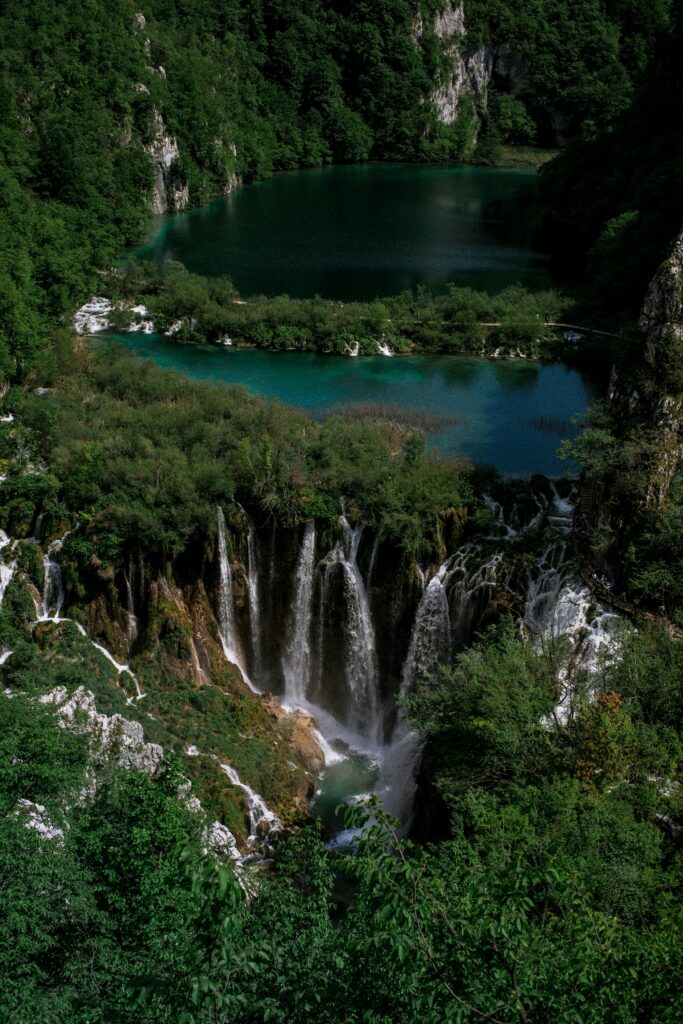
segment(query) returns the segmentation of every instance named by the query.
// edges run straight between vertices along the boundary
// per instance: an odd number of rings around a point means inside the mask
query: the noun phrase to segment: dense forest
[[[466,36],[458,36],[462,9],[432,1],[300,5],[291,1],[263,4],[150,2],[143,12],[127,0],[104,7],[93,3],[9,5],[0,14],[0,141],[2,272],[0,369],[11,377],[54,375],[70,343],[59,331],[71,307],[94,291],[95,269],[111,266],[125,243],[140,240],[148,220],[145,197],[151,197],[163,152],[176,155],[163,169],[165,201],[197,203],[228,188],[239,178],[264,177],[276,170],[346,160],[492,158],[499,142],[591,137],[602,131],[611,139],[644,82],[655,90],[658,109],[674,102],[671,122],[662,108],[656,158],[677,163],[670,143],[676,117],[674,88],[655,89],[646,70],[669,20],[669,4],[661,0],[643,14],[641,4],[587,0],[579,5],[552,1],[508,5],[474,1],[464,7]],[[430,99],[453,75],[452,45],[481,61],[487,52],[494,68],[484,91],[463,90],[455,111],[441,115]],[[633,209],[634,197],[622,200],[629,209],[597,211],[590,245],[606,220]],[[662,203],[675,203],[675,189],[656,188]],[[580,201],[583,218],[596,204]],[[661,79],[668,83],[668,65],[661,64]],[[547,134],[550,121],[558,126],[554,138]],[[624,152],[616,166],[631,165]],[[635,131],[634,144],[650,137]]]
[[[682,836],[683,728],[683,488],[679,431],[683,390],[679,251],[667,263],[682,224],[681,11],[669,0],[464,0],[332,0],[181,0],[39,1],[0,8],[0,676],[0,1018],[11,1023],[414,1024],[667,1024],[678,1019],[683,988]],[[162,328],[182,320],[179,343],[222,338],[281,349],[346,351],[350,344],[485,355],[494,348],[565,360],[570,351],[549,325],[571,312],[619,336],[589,347],[589,358],[613,369],[609,394],[565,453],[583,468],[573,549],[584,571],[609,580],[628,616],[588,670],[566,636],[533,637],[520,616],[519,580],[532,581],[540,534],[513,519],[563,507],[547,481],[506,484],[491,469],[429,455],[421,429],[399,417],[338,415],[321,422],[242,390],[195,384],[110,348],[94,349],[72,333],[73,311],[102,288],[124,303],[143,298]],[[547,236],[573,267],[572,294],[419,292],[333,310],[322,301],[267,297],[236,305],[232,282],[120,262],[124,248],[143,239],[154,210],[183,209],[280,170],[368,160],[496,162],[508,144],[561,149],[541,172]],[[352,578],[338,532],[342,520],[378,543],[361,555],[385,608],[418,608],[420,566],[447,566],[461,545],[486,551],[505,534],[506,587],[485,577],[487,605],[451,658],[402,690],[394,720],[419,738],[418,804],[409,836],[375,799],[346,807],[347,826],[358,831],[353,856],[337,853],[307,811],[320,765],[305,728],[252,693],[226,653],[224,609],[211,610],[228,577],[248,618],[253,520],[286,546],[310,522]],[[252,786],[278,811],[278,828],[267,835],[254,823]],[[272,549],[268,578],[290,599]],[[558,720],[557,705],[567,687],[574,694],[570,715]],[[590,597],[587,623],[602,615]],[[636,320],[657,271],[640,328]],[[272,617],[285,630],[286,608]]]

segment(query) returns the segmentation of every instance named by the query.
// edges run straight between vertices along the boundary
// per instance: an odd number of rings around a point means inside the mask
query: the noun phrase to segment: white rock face
[[[235,838],[226,826],[218,821],[214,821],[210,827],[207,837],[209,851],[217,857],[221,859],[226,857],[237,862],[242,860]]]
[[[128,720],[117,714],[109,716],[97,712],[93,693],[80,687],[70,695],[64,687],[58,687],[37,699],[42,703],[55,705],[61,726],[69,731],[90,734],[91,765],[85,771],[84,785],[76,797],[76,803],[84,803],[95,798],[97,791],[97,767],[112,761],[123,770],[140,770],[151,776],[155,774],[163,757],[164,751],[160,745],[145,742],[143,728],[140,723]],[[44,806],[25,799],[19,799],[14,813],[22,819],[25,827],[35,830],[43,838],[64,842],[64,832],[50,821]],[[206,832],[206,852],[217,858],[240,862],[242,858],[235,838],[228,828],[218,821],[208,824]],[[178,799],[191,813],[202,814],[203,810],[200,800],[192,794],[191,782],[187,779],[179,786]],[[10,691],[5,691],[5,696],[10,699],[15,695]]]
[[[463,55],[457,44],[448,51],[453,61],[451,73],[447,81],[432,94],[432,101],[436,109],[439,119],[443,124],[450,125],[456,121],[463,97],[472,96],[482,110],[486,109],[488,85],[491,79],[495,62],[495,53],[492,47],[486,46],[468,55]]]
[[[434,25],[434,30],[437,36],[442,40],[450,39],[454,35],[464,36],[466,31],[465,27],[464,6],[463,2],[457,5],[455,5],[449,2],[444,11],[437,15]]]
[[[70,731],[81,733],[86,732],[91,735],[91,754],[95,764],[113,760],[120,768],[140,770],[150,775],[156,773],[163,756],[163,749],[160,745],[145,742],[143,728],[140,723],[128,720],[117,714],[109,716],[97,713],[94,694],[80,686],[70,697],[65,687],[58,687],[39,698],[41,703],[52,704],[56,707],[62,726]]]
[[[676,242],[670,257],[662,265],[654,276],[645,299],[640,318],[640,328],[646,336],[646,359],[655,368],[660,359],[660,348],[665,339],[673,337],[679,342],[683,342],[683,231]],[[683,398],[678,394],[660,394],[657,398],[651,413],[651,422],[658,435],[658,448],[657,464],[651,471],[646,503],[652,508],[661,509],[665,504],[675,475],[683,457]]]
[[[44,806],[25,799],[19,799],[14,814],[22,819],[25,827],[35,831],[44,839],[54,839],[61,843],[65,840],[63,830],[53,825],[48,816],[48,812]]]
[[[169,211],[169,173],[174,162],[180,155],[176,140],[168,131],[160,112],[155,110],[152,140],[144,147],[155,167],[155,180],[152,201],[153,213],[159,215]],[[175,209],[184,209],[189,200],[189,191],[185,187],[174,190],[171,194]]]
[[[640,329],[648,335],[649,347],[648,351],[652,361],[653,356],[652,349],[657,340],[672,331],[679,340],[683,340],[683,233],[682,231],[669,258],[664,262],[657,272],[650,285],[640,316]]]

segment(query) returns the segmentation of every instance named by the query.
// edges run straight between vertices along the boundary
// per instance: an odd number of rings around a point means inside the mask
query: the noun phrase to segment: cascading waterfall
[[[334,575],[341,572],[342,605],[345,615],[335,624],[342,637],[346,657],[343,669],[343,677],[346,690],[343,712],[344,722],[372,742],[381,742],[381,712],[378,690],[379,675],[374,630],[366,588],[356,561],[363,527],[352,529],[345,517],[341,516],[338,522],[343,535],[323,563],[323,571],[319,628],[321,638],[327,606],[327,597]],[[324,675],[325,669],[323,645],[320,640],[319,672]]]
[[[553,484],[553,498],[546,517],[546,543],[542,553],[529,576],[523,620],[533,637],[538,641],[549,635],[560,636],[569,631],[572,615],[565,616],[560,609],[566,601],[562,596],[577,589],[569,578],[571,568],[567,555],[567,542],[572,529],[574,507],[570,498],[561,498]]]
[[[489,495],[482,495],[482,500],[494,517],[494,532],[485,539],[511,539],[517,535],[517,531],[509,524],[505,520],[503,507]]]
[[[238,774],[231,766],[221,763],[220,768],[226,774],[233,785],[242,790],[246,797],[249,815],[250,829],[249,841],[253,842],[261,832],[269,832],[281,828],[281,824],[276,814],[269,809],[263,798],[247,785],[241,781]]]
[[[261,628],[258,557],[257,550],[257,543],[254,526],[249,518],[247,542],[248,564],[248,592],[250,619],[250,626],[252,650],[252,672],[258,680],[261,674],[261,646],[260,642]]]
[[[308,689],[311,651],[312,605],[315,569],[315,523],[311,521],[306,523],[297,565],[295,579],[294,596],[287,633],[287,646],[282,662],[283,673],[285,681],[285,698],[287,702],[300,702],[305,699]]]
[[[279,818],[267,805],[263,798],[245,783],[242,782],[236,770],[229,765],[219,761],[216,755],[212,754],[208,755],[204,754],[194,745],[186,747],[186,754],[190,757],[208,757],[219,765],[220,769],[226,774],[232,785],[240,789],[244,794],[246,798],[249,816],[249,843],[251,844],[266,837],[269,833],[281,830],[282,824]]]
[[[400,696],[406,696],[413,691],[418,680],[448,661],[451,651],[450,611],[446,587],[456,555],[445,561],[424,588],[412,628],[410,644],[401,675]],[[415,768],[423,743],[419,734],[409,727],[400,711],[390,744],[383,753],[376,791],[388,813],[400,820],[405,831],[409,826],[416,787]]]
[[[449,558],[440,568],[424,589],[415,617],[408,651],[402,673],[400,695],[405,696],[412,691],[418,679],[431,672],[440,664],[447,662],[451,649],[449,604],[445,586],[453,558]]]
[[[504,582],[499,578],[499,570],[503,561],[503,552],[497,550],[481,563],[482,553],[477,544],[466,544],[453,556],[449,576],[455,579],[450,595],[452,640],[454,645],[469,642],[476,614],[482,611],[493,589]]]
[[[128,573],[124,573],[124,579],[126,587],[127,605],[127,627],[128,655],[130,656],[133,645],[137,639],[139,630],[137,617],[135,613],[133,588],[134,584],[134,565],[131,557]]]
[[[538,561],[534,572],[529,578],[523,621],[533,636],[540,636],[546,631],[554,613],[566,573],[566,543],[562,537],[552,537]]]
[[[125,674],[129,676],[133,682],[135,689],[135,699],[139,701],[144,698],[145,694],[141,690],[136,674],[132,671],[129,665],[118,662],[106,648],[89,637],[81,625],[77,623],[76,626],[84,637],[88,637],[93,647],[100,652],[116,671],[118,676]],[[128,703],[131,704],[134,698],[128,698]]]
[[[45,513],[43,510],[37,516],[33,535],[33,539],[39,544],[41,540],[42,530],[42,524],[44,519]]]
[[[253,691],[257,692],[249,677],[239,651],[238,639],[235,618],[233,584],[233,576],[228,554],[225,516],[222,508],[218,506],[217,511],[220,586],[219,591],[219,631],[221,642],[226,660],[238,668],[245,682]]]
[[[16,567],[15,560],[8,564],[3,561],[0,564],[0,608],[1,608],[7,588],[13,577]],[[9,538],[5,532],[0,530],[0,551],[6,549],[10,544]]]
[[[42,600],[43,607],[39,619],[45,621],[59,622],[65,596],[61,567],[57,557],[68,534],[68,532],[61,537],[51,542],[44,556],[44,580]]]

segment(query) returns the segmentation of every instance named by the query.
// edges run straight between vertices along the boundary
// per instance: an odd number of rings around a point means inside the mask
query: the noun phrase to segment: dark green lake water
[[[492,463],[503,475],[525,477],[535,473],[560,475],[566,466],[555,455],[561,439],[572,433],[571,418],[584,412],[592,390],[581,374],[560,364],[546,365],[523,360],[493,362],[465,356],[412,356],[347,358],[299,353],[276,353],[260,350],[233,350],[210,346],[184,346],[154,335],[128,334],[113,339],[164,367],[183,372],[193,379],[207,379],[226,384],[242,384],[254,393],[273,397],[322,417],[343,406],[388,407],[410,417],[427,430],[428,444],[447,456],[462,452],[477,462]]]
[[[209,276],[230,275],[242,295],[287,293],[295,297],[321,296],[351,301],[395,294],[421,284],[439,292],[449,281],[494,293],[515,282],[537,289],[551,285],[548,258],[534,246],[539,217],[537,176],[534,172],[512,169],[371,164],[285,173],[245,187],[199,210],[164,218],[153,241],[137,252],[155,257],[161,265],[168,258],[182,261],[189,270]]]

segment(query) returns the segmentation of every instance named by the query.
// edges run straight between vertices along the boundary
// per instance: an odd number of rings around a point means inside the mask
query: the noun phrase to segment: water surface
[[[494,293],[516,282],[535,289],[551,285],[547,256],[534,246],[539,219],[537,174],[531,170],[391,164],[368,164],[283,173],[265,181],[245,186],[203,208],[162,219],[154,240],[137,253],[154,256],[161,266],[168,259],[179,260],[192,272],[210,276],[230,275],[242,295],[287,293],[295,297],[321,296],[350,301],[392,295],[421,284],[440,292],[449,281]]]
[[[526,360],[492,361],[458,355],[343,358],[305,353],[276,353],[263,350],[181,345],[157,335],[131,334],[100,340],[96,344],[120,343],[161,366],[182,372],[194,379],[243,385],[256,394],[275,398],[322,418],[339,409],[387,411],[393,415],[404,414],[426,429],[428,445],[446,457],[463,453],[476,462],[492,464],[504,476],[527,477],[537,472],[556,477],[566,468],[556,455],[561,439],[574,433],[573,418],[584,414],[593,388],[581,374],[561,364],[547,365]]]

